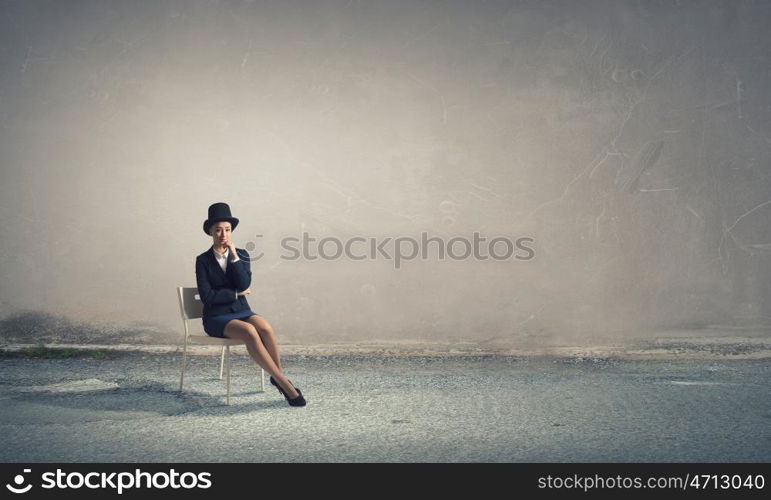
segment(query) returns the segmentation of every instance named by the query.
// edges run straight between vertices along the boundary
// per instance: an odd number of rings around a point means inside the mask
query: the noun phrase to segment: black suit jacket
[[[251,310],[245,295],[241,295],[236,298],[236,293],[248,289],[251,282],[251,272],[248,252],[243,249],[235,248],[239,260],[235,262],[228,260],[225,273],[215,258],[213,246],[208,250],[196,257],[196,278],[199,295],[203,304],[203,316],[218,315]]]

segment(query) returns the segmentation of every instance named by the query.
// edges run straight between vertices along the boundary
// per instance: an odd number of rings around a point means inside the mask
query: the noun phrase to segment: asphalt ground
[[[303,392],[309,404],[303,408],[290,407],[265,377],[265,392],[260,391],[259,370],[241,347],[233,354],[231,406],[225,405],[225,380],[220,380],[218,354],[189,356],[184,392],[179,392],[180,352],[110,351],[107,356],[57,359],[0,358],[0,461],[5,462],[771,462],[771,358],[705,356],[680,359],[629,359],[624,357],[511,355],[387,355],[357,354],[321,355],[290,354],[282,356],[284,372]]]

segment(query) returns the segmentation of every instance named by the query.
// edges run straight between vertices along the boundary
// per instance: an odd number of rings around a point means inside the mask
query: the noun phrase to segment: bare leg
[[[262,317],[258,315],[253,315],[246,319],[246,321],[253,325],[274,362],[280,371],[282,368],[280,358],[280,353],[276,336],[270,324]]]
[[[224,330],[224,336],[228,338],[239,339],[244,341],[250,355],[258,365],[267,371],[286,392],[290,398],[295,398],[300,395],[277,366],[270,355],[253,325],[247,322],[237,319],[233,319],[228,322]]]

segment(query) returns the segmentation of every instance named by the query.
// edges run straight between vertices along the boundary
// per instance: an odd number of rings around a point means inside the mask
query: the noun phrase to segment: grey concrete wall
[[[564,336],[624,335],[664,328],[771,325],[771,189],[770,151],[771,3],[758,1],[305,1],[24,1],[0,2],[0,151],[3,237],[0,241],[0,308],[4,314],[34,311],[95,325],[179,330],[176,285],[194,286],[194,258],[212,244],[201,228],[209,204],[225,200],[242,221],[233,235],[236,244],[264,257],[254,261],[251,303],[288,341],[309,342],[415,339],[519,342]],[[393,258],[288,260],[280,242],[304,232],[315,238],[384,240],[398,237],[483,238],[482,254],[493,237],[532,238],[508,259],[440,259],[434,245],[426,257],[395,263],[393,239],[384,248]],[[454,242],[454,255],[464,254],[463,241]],[[321,249],[333,255],[334,241]],[[357,255],[370,247],[356,243]],[[505,241],[495,251],[506,254]]]

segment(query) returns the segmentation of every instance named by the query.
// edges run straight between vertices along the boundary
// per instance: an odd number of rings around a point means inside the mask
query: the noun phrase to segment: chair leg
[[[231,361],[230,350],[230,345],[226,346],[227,354],[227,370],[226,368],[227,375],[227,389],[226,404],[230,406],[230,390],[231,386],[230,381]]]
[[[179,388],[180,392],[183,390],[183,384],[186,365],[186,343],[187,345],[186,341],[185,344],[183,348],[182,365],[181,371],[180,384]]]
[[[224,346],[223,345],[221,354],[220,373],[219,377],[221,381],[223,377],[223,369],[224,365],[225,355],[226,346]]]
[[[261,392],[265,392],[265,387],[264,374],[264,370],[265,369],[261,368]]]

